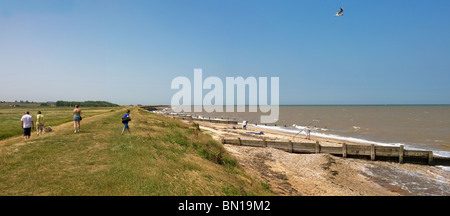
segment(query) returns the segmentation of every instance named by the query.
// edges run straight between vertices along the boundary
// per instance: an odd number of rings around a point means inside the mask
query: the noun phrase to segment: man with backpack
[[[121,134],[122,135],[124,134],[125,130],[129,130],[128,131],[131,135],[130,129],[128,123],[130,120],[131,122],[130,115],[130,110],[127,110],[127,112],[122,118],[122,122],[124,125],[124,127]]]

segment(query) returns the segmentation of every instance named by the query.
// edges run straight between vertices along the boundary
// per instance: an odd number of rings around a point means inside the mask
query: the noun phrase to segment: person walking
[[[81,110],[78,105],[75,105],[75,109],[73,111],[73,115],[74,115],[73,119],[74,123],[74,133],[81,132],[81,126],[80,121],[82,120],[81,113],[82,113]]]
[[[122,118],[122,122],[124,125],[124,127],[121,134],[122,135],[124,134],[125,130],[128,130],[129,134],[131,134],[130,129],[128,124],[130,120],[131,122],[130,114],[130,110],[127,110],[127,112]]]
[[[37,113],[36,122],[36,128],[37,134],[38,136],[42,135],[43,130],[45,122],[45,120],[44,115],[40,112],[42,111],[38,111]]]
[[[31,133],[31,128],[33,127],[34,130],[34,125],[33,118],[30,114],[29,116],[29,111],[26,111],[25,115],[23,115],[21,119],[21,123],[23,130],[23,135],[25,140],[26,140],[30,139]]]

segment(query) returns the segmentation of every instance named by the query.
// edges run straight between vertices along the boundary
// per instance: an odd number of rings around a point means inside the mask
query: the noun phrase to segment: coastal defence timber
[[[170,117],[174,119],[187,120],[199,121],[203,121],[213,123],[232,124],[238,124],[238,121],[233,119],[225,119],[206,117],[195,117],[188,115],[180,115],[182,114],[176,115],[172,114],[168,114],[167,117]]]
[[[374,160],[389,161],[394,161],[400,163],[406,163],[436,165],[450,166],[450,158],[435,156],[432,151],[406,150],[402,145],[398,147],[394,147],[374,145],[366,145],[342,144],[342,146],[327,146],[321,145],[318,141],[314,143],[312,142],[296,142],[270,141],[265,139],[261,140],[253,140],[237,138],[238,139],[227,139],[221,138],[221,144],[229,144],[242,146],[263,147],[270,147],[286,151],[291,153],[310,154],[317,154],[324,153],[343,157],[344,158],[358,158]]]

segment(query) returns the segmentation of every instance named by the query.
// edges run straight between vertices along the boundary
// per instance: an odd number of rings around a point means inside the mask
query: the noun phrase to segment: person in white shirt
[[[30,139],[31,131],[32,126],[34,130],[34,123],[33,118],[30,114],[29,116],[29,111],[27,111],[25,115],[22,116],[21,121],[22,126],[23,130],[24,139],[26,140]]]
[[[308,125],[305,129],[306,135],[306,139],[310,140],[310,134],[311,130],[309,126]]]

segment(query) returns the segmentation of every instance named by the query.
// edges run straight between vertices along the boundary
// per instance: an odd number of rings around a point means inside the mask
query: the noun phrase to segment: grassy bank
[[[252,179],[224,149],[222,145],[215,141],[208,135],[201,133],[195,133],[195,128],[176,120],[170,119],[135,108],[131,108],[132,121],[130,123],[132,134],[120,135],[122,127],[120,120],[126,109],[122,107],[115,110],[104,110],[95,115],[83,118],[81,133],[74,134],[72,122],[55,127],[55,131],[42,137],[34,137],[29,141],[23,141],[20,136],[0,141],[0,195],[273,195],[265,183]]]

